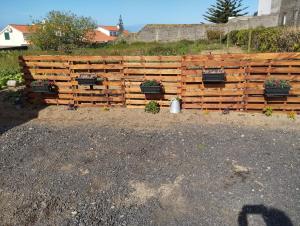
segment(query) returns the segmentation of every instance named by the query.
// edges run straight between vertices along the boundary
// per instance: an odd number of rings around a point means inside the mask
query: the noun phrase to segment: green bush
[[[19,70],[20,69],[2,69],[1,67],[0,72],[0,89],[4,88],[5,87],[8,80],[16,80],[19,85],[22,81],[22,75]]]
[[[273,112],[273,108],[269,106],[268,106],[264,108],[263,111],[264,114],[269,117],[272,116]]]
[[[224,32],[219,30],[207,30],[206,35],[207,35],[207,39],[210,41],[216,41],[222,39],[222,38],[224,34]]]
[[[151,101],[147,104],[146,104],[145,108],[145,112],[155,114],[159,113],[160,109],[160,108],[159,104],[155,101]]]
[[[260,52],[295,52],[300,51],[300,30],[291,28],[281,27],[276,27],[274,28],[259,28],[247,30],[232,31],[227,37],[231,38],[230,39],[230,43],[234,44],[241,47],[245,47],[248,46],[249,40],[249,35],[250,31],[252,32],[251,49]]]

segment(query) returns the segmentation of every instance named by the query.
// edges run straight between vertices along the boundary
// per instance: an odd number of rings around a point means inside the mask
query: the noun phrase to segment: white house
[[[21,47],[27,46],[31,43],[28,42],[28,37],[30,33],[34,32],[34,25],[20,25],[12,24],[7,26],[1,31],[0,32],[0,48],[4,48]],[[98,26],[95,30],[95,34],[91,41],[91,42],[98,43],[105,43],[113,41],[119,36],[119,26]],[[128,31],[124,31],[125,36],[127,33],[128,35]]]
[[[12,24],[7,26],[1,31],[0,32],[0,48],[18,47],[27,46],[29,45],[28,38],[28,36],[32,31],[33,26],[31,25],[18,25]]]
[[[97,29],[95,29],[107,35],[108,36],[117,37],[119,34],[119,26],[105,26],[99,25]]]

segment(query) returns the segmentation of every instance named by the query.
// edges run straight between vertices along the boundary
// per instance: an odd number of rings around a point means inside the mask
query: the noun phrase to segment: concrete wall
[[[300,0],[282,0],[279,11],[279,25],[284,25],[283,23],[284,17],[286,18],[286,23],[285,25],[294,26],[300,26],[300,4]]]
[[[132,34],[126,37],[125,40],[131,42],[139,42],[137,41],[146,42],[169,42],[183,40],[192,40],[207,39],[207,31],[212,30],[216,30],[221,31],[225,33],[229,32],[233,30],[254,28],[262,26],[265,27],[270,27],[277,26],[278,22],[278,15],[271,15],[269,16],[247,17],[240,17],[232,19],[226,24],[165,24],[167,25],[159,24],[155,24],[147,25],[140,31],[138,33]]]

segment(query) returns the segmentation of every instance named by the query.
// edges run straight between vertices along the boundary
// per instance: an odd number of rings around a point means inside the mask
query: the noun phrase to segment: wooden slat
[[[72,79],[68,76],[62,76],[60,75],[56,76],[52,75],[54,76],[48,75],[27,75],[29,74],[25,75],[25,78],[31,80],[47,80],[64,81],[69,81]]]
[[[181,61],[182,59],[182,57],[180,56],[124,56],[124,61],[162,61],[160,62],[169,61]]]
[[[29,67],[51,67],[60,68],[64,68],[68,67],[68,63],[64,62],[26,62],[22,65]]]
[[[67,69],[28,69],[29,72],[33,74],[68,74],[69,72],[69,70]]]
[[[181,66],[181,62],[176,62],[166,63],[167,62],[160,63],[162,62],[157,63],[139,62],[124,62],[123,64],[124,68],[180,68]]]
[[[124,73],[129,74],[165,74],[163,75],[168,74],[181,74],[181,70],[175,69],[124,69]]]
[[[93,70],[102,69],[123,69],[123,66],[120,64],[77,64],[73,65],[70,65],[70,69],[74,70],[79,69],[84,70],[82,69],[88,70],[88,69],[92,70],[95,69]]]
[[[74,100],[77,101],[119,101],[117,102],[123,101],[123,98],[121,97],[110,97],[102,96],[104,97],[90,96],[77,96],[79,97],[74,97]]]
[[[26,61],[38,61],[36,60],[41,61],[63,61],[65,57],[66,56],[56,55],[40,55],[38,56],[22,56],[22,59]]]

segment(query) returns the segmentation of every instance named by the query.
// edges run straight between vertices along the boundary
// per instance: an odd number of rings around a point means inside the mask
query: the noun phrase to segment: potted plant
[[[80,76],[79,77],[75,79],[78,83],[80,85],[96,85],[98,81],[102,81],[104,79],[99,78],[94,74],[80,74]]]
[[[47,80],[37,80],[39,81],[35,81],[31,82],[31,88],[33,92],[40,93],[44,93],[53,94],[57,93],[57,88],[54,83]]]
[[[291,88],[290,84],[285,80],[281,80],[269,79],[271,80],[266,80],[264,86],[265,88],[264,93],[266,97],[285,97],[289,95],[290,88]]]
[[[141,92],[145,94],[160,94],[162,90],[161,88],[161,84],[158,82],[154,80],[148,80],[150,81],[146,81],[142,83],[141,82],[140,89],[141,87]]]
[[[213,69],[207,69],[203,70],[202,77],[204,83],[217,83],[224,82],[225,80],[225,71],[222,69],[217,69],[211,68]]]

